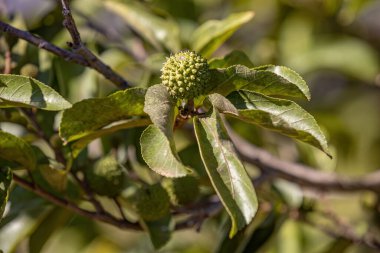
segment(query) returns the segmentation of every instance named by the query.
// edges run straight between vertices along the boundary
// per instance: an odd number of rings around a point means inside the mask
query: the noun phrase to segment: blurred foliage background
[[[222,19],[236,12],[253,11],[256,17],[240,29],[211,56],[220,57],[236,49],[244,51],[256,65],[272,64],[288,66],[302,75],[311,88],[312,99],[310,103],[300,102],[317,120],[327,135],[333,156],[332,160],[316,149],[265,130],[231,120],[233,128],[251,142],[268,150],[285,160],[301,162],[322,170],[339,172],[343,175],[362,175],[380,168],[380,0],[184,0],[178,1],[162,0],[128,1],[77,0],[72,2],[72,9],[83,40],[92,51],[134,85],[146,87],[158,82],[159,71],[165,58],[170,52],[187,48],[191,42],[194,29],[209,19]],[[284,208],[309,208],[315,210],[312,217],[316,224],[329,226],[329,221],[323,218],[330,212],[349,225],[347,229],[359,234],[367,232],[379,237],[379,211],[378,196],[372,193],[321,194],[305,190],[290,182],[279,180],[272,184],[262,186],[257,192],[264,211],[266,202],[275,203],[276,210],[269,213],[260,212],[246,232],[250,236],[238,235],[234,240],[225,240],[228,231],[227,218],[224,213],[205,221],[199,232],[188,230],[174,233],[171,242],[160,251],[165,252],[235,252],[302,253],[347,252],[351,253],[376,252],[368,248],[327,234],[318,226],[296,221]],[[154,252],[147,235],[140,232],[124,231],[74,215],[63,209],[50,206],[43,200],[20,188],[14,188],[10,200],[12,212],[6,216],[4,222],[14,215],[11,226],[4,226],[0,235],[0,248],[24,252],[62,252]],[[44,82],[50,84],[72,103],[86,98],[105,96],[116,89],[94,71],[65,61],[20,40],[14,45],[13,73],[31,75]],[[0,18],[21,29],[28,30],[61,47],[67,48],[66,43],[71,38],[63,27],[60,7],[55,0],[0,0]],[[107,153],[115,142],[124,142],[134,143],[132,130],[113,135],[91,144],[84,156],[88,156],[95,160]],[[46,132],[53,133],[51,126],[55,119],[52,113],[43,112],[46,122]],[[178,133],[177,140],[179,149],[187,147],[192,141]],[[23,131],[11,125],[9,131]],[[251,172],[255,174],[255,168],[247,164]],[[269,238],[263,245],[259,241]]]

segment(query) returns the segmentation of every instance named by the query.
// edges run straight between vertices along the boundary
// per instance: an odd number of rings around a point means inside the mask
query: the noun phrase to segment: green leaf
[[[144,110],[150,117],[152,121],[169,139],[172,138],[173,132],[173,128],[175,120],[175,103],[171,98],[165,86],[161,84],[156,85],[152,86],[147,90],[145,98]]]
[[[244,52],[238,50],[234,50],[222,58],[214,58],[209,61],[209,65],[210,69],[222,68],[226,68],[235,65],[243,65],[247,67],[252,68],[254,67],[254,65],[249,58]]]
[[[8,168],[0,168],[0,221],[1,221],[9,195],[9,190],[10,184],[12,180],[12,173],[10,169]]]
[[[229,236],[232,237],[241,229],[251,222],[256,213],[258,207],[258,203],[252,183],[236,153],[220,116],[216,109],[214,108],[210,110],[212,114],[206,117],[201,118],[197,117],[194,118],[195,132],[201,155],[203,161],[212,184],[228,213],[231,219],[232,225]]]
[[[208,98],[211,103],[211,105],[215,107],[219,112],[224,113],[232,114],[233,115],[238,116],[239,114],[238,110],[236,108],[228,99],[221,95],[216,93],[209,95]]]
[[[138,118],[136,119],[130,119],[119,122],[116,124],[112,124],[95,131],[91,132],[77,140],[72,142],[70,146],[71,147],[71,151],[74,158],[78,156],[82,149],[84,148],[93,140],[112,133],[122,130],[136,127],[140,127],[149,125],[152,122],[148,119],[142,118]]]
[[[67,101],[60,95],[54,90],[50,87],[37,80],[30,77],[24,76],[4,74],[0,74],[0,107],[32,107],[52,111],[57,111],[69,108],[71,107],[71,104]]]
[[[290,69],[282,66],[276,66],[270,65],[251,68],[241,65],[236,65],[223,69],[213,70],[214,77],[213,82],[211,85],[215,87],[210,93],[218,93],[223,95],[227,95],[233,91],[243,89],[253,91],[271,96],[279,96],[297,98],[302,98],[310,100],[310,92],[306,83],[297,73]]]
[[[149,167],[157,173],[167,177],[182,177],[189,173],[189,168],[188,168],[182,164],[176,150],[173,135],[173,129],[175,118],[175,105],[170,96],[165,86],[159,84],[150,87],[147,91],[145,99],[144,111],[149,115],[154,125],[150,125],[142,134],[140,139],[142,156]]]
[[[170,239],[172,233],[174,229],[174,223],[173,223],[170,215],[167,216],[159,220],[153,221],[144,221],[143,224],[144,229],[148,232],[152,243],[155,249],[157,250],[161,248],[166,245]]]
[[[179,26],[172,19],[161,17],[149,11],[146,6],[143,5],[136,1],[126,0],[122,2],[108,1],[105,2],[105,8],[117,14],[135,31],[148,41],[158,50],[162,50],[161,44],[171,51],[176,52],[180,50]]]
[[[190,43],[193,50],[200,53],[205,57],[208,57],[224,42],[238,29],[253,18],[254,13],[249,11],[250,12],[246,12],[236,13],[232,14],[223,20],[210,20],[206,22],[196,29],[193,34],[192,39]]]
[[[71,142],[87,136],[108,125],[117,121],[129,119],[135,116],[144,116],[143,107],[144,103],[145,89],[139,88],[133,88],[122,91],[119,91],[104,98],[93,98],[84,100],[74,104],[72,108],[65,110],[63,114],[60,126],[60,135],[64,140],[66,142]]]
[[[171,137],[170,139],[155,125],[149,125],[144,131],[141,136],[140,142],[141,144],[141,151],[143,158],[150,168],[157,173],[166,177],[181,177],[185,176],[191,172],[190,168],[189,168],[182,164],[175,150],[174,141]]]
[[[15,162],[26,168],[31,170],[35,168],[36,164],[36,157],[32,147],[28,143],[22,139],[6,132],[0,131],[0,158],[10,161]]]
[[[320,149],[329,155],[327,143],[324,135],[312,115],[311,115],[294,102],[288,100],[269,97],[264,95],[249,91],[238,91],[232,93],[227,97],[238,110],[240,114],[238,118],[247,122],[256,124],[258,125],[281,133],[312,145]]]

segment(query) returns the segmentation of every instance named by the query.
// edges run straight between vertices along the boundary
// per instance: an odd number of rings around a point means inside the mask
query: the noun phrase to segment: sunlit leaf
[[[214,107],[210,116],[200,118],[196,117],[194,119],[195,131],[202,159],[205,165],[208,174],[214,188],[231,218],[232,226],[230,232],[230,237],[234,236],[237,232],[251,222],[256,213],[258,207],[258,203],[253,185],[242,164],[234,150],[233,144],[230,140],[224,125],[217,110]]]
[[[71,104],[67,101],[60,95],[54,90],[50,87],[37,80],[30,77],[24,76],[4,74],[0,74],[0,107],[32,107],[52,111],[56,111],[66,109],[71,107]]]
[[[310,92],[306,83],[297,73],[290,69],[282,66],[275,66],[271,65],[254,68],[249,68],[242,65],[235,65],[230,67],[226,68],[212,70],[214,75],[213,83],[211,84],[214,88],[210,93],[218,93],[223,95],[227,95],[233,91],[243,89],[257,92],[265,95],[298,98],[310,99]]]
[[[238,91],[232,93],[227,97],[238,110],[239,112],[239,119],[276,131],[314,146],[329,154],[326,139],[313,116],[311,115],[294,102],[288,100],[269,97],[261,94],[249,91]]]
[[[36,157],[34,151],[29,143],[28,143],[22,139],[11,134],[0,130],[0,158],[17,163],[23,167],[31,170],[35,168],[36,164]]]
[[[253,12],[242,12],[232,14],[225,19],[221,20],[210,20],[206,22],[194,31],[191,42],[191,48],[206,57],[208,57],[224,42],[238,29],[253,18],[254,14]]]
[[[10,169],[8,168],[0,168],[0,221],[1,221],[9,195],[9,189],[12,178],[12,173]]]
[[[155,125],[151,125],[146,128],[141,136],[140,142],[141,144],[141,152],[143,157],[145,161],[152,170],[161,175],[168,177],[181,177],[185,176],[190,172],[189,168],[182,164],[175,150],[174,145],[174,140],[169,138]]]
[[[62,168],[55,168],[58,166],[54,166],[48,164],[37,166],[40,171],[43,177],[50,185],[52,187],[59,192],[63,192],[66,189],[68,176],[67,171]]]
[[[104,98],[93,98],[84,100],[74,104],[72,108],[64,111],[60,127],[60,136],[67,142],[71,142],[92,134],[98,130],[110,124],[121,120],[125,120],[135,116],[144,116],[145,114],[143,110],[145,91],[145,89],[137,88],[133,88],[122,91],[119,91]]]
[[[126,23],[134,30],[152,44],[156,48],[161,50],[161,43],[168,49],[174,52],[180,50],[179,28],[173,20],[161,17],[151,12],[143,5],[137,1],[127,0],[122,2],[108,1],[105,2],[105,7],[123,18]]]

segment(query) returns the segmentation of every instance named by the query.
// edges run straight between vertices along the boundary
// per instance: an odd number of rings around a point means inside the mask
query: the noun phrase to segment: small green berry
[[[153,184],[155,185],[150,185],[139,189],[136,193],[134,200],[134,207],[136,211],[144,221],[152,221],[157,220],[166,216],[169,212],[170,202],[168,194],[163,187],[159,184]]]
[[[124,169],[119,165],[116,159],[112,156],[106,156],[98,161],[93,168],[85,171],[85,175],[88,185],[96,194],[112,197],[117,196],[123,189],[126,180],[125,175]]]
[[[206,93],[208,81],[210,80],[210,71],[206,59],[194,52],[184,51],[175,54],[168,58],[161,70],[162,72],[161,78],[162,84],[166,86],[170,95],[175,99],[192,99]]]

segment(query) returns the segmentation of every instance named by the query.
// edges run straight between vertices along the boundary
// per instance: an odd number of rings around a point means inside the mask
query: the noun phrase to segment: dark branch
[[[108,213],[99,213],[86,210],[81,208],[74,203],[62,198],[60,198],[47,192],[41,188],[34,184],[14,174],[13,179],[16,183],[22,187],[27,189],[35,193],[45,199],[57,205],[68,209],[78,214],[89,218],[95,220],[107,223],[115,226],[122,229],[127,229],[142,230],[138,223],[132,223],[125,220],[121,220],[116,218]]]
[[[339,174],[322,172],[308,166],[281,160],[268,152],[254,146],[232,132],[230,130],[230,135],[235,145],[237,151],[242,159],[257,166],[265,173],[269,173],[272,177],[283,178],[299,185],[312,188],[319,191],[358,191],[367,190],[376,192],[380,192],[380,171],[377,171],[358,178],[349,178]]]
[[[104,63],[87,48],[83,43],[81,39],[80,34],[75,23],[75,21],[72,16],[71,11],[68,0],[61,0],[62,9],[63,17],[64,15],[64,20],[63,24],[71,35],[72,41],[69,45],[74,51],[76,53],[84,57],[88,63],[90,67],[96,70],[101,73],[108,79],[115,84],[120,88],[126,88],[131,87],[126,80],[125,80],[119,75],[112,70],[109,66]]]
[[[10,35],[24,40],[40,48],[48,51],[64,59],[64,60],[85,66],[89,66],[88,62],[81,56],[68,51],[58,47],[50,43],[45,40],[34,35],[26,31],[23,31],[1,21],[0,22],[0,27],[1,31]]]

